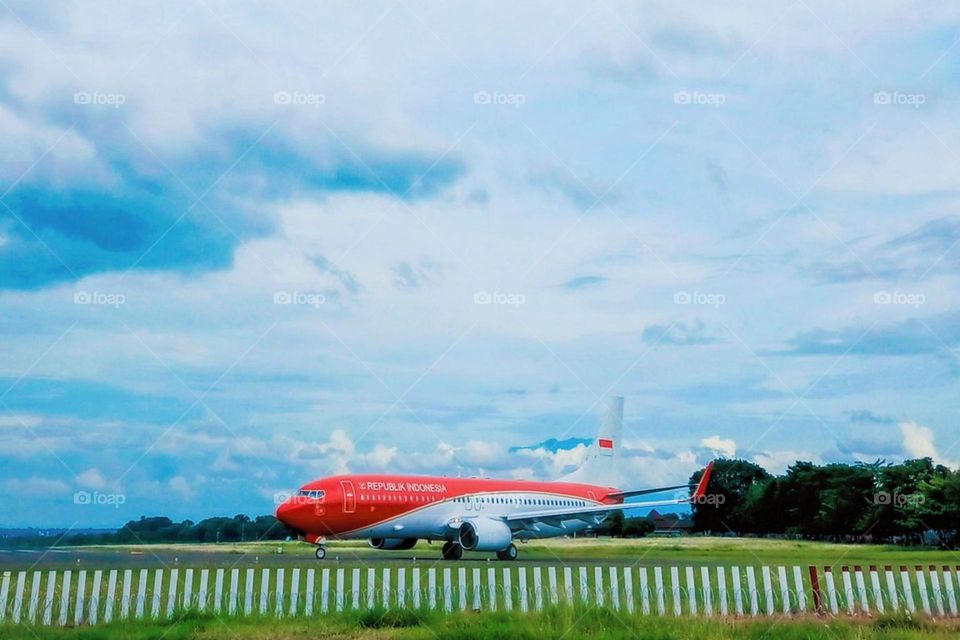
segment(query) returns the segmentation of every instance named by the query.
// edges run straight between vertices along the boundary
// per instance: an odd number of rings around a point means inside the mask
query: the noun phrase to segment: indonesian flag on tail
[[[611,438],[598,438],[597,442],[600,453],[606,455],[612,455],[614,450],[614,440]]]

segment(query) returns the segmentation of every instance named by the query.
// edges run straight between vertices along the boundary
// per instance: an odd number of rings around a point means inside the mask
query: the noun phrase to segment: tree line
[[[960,527],[960,471],[936,464],[928,457],[895,464],[882,461],[852,464],[834,463],[822,465],[798,461],[780,475],[772,475],[759,465],[742,459],[720,459],[715,461],[706,497],[692,505],[694,530],[715,534],[758,535],[779,534],[810,539],[921,543],[931,532],[940,546],[955,548]],[[703,472],[698,470],[689,481],[695,485]]]
[[[244,514],[239,514],[232,517],[210,517],[197,522],[189,520],[175,522],[169,518],[160,516],[151,517],[141,516],[139,520],[131,520],[114,532],[93,532],[72,533],[68,531],[56,537],[47,535],[19,536],[3,540],[3,545],[9,547],[44,547],[53,544],[64,545],[119,544],[163,543],[199,543],[236,542],[286,539],[289,533],[285,526],[271,515],[262,515],[252,519]]]

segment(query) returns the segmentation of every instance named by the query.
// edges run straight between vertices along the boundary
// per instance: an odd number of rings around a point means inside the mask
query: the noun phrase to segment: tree
[[[745,531],[746,523],[742,520],[742,509],[749,488],[756,483],[766,482],[770,477],[769,473],[757,464],[742,459],[718,459],[714,463],[707,492],[708,498],[701,503],[692,505],[694,529],[700,531],[709,531],[720,533],[731,531],[741,533]],[[701,470],[694,473],[690,479],[690,484],[697,484],[702,474]]]

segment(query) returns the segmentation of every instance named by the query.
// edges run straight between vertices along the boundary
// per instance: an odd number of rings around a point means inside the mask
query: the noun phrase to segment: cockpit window
[[[306,490],[302,489],[298,491],[297,495],[304,498],[313,499],[323,499],[325,495],[325,491],[321,490]]]

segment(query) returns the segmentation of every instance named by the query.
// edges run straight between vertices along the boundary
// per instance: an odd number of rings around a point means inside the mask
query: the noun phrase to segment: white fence
[[[531,566],[512,563],[481,567],[455,566],[424,567],[411,566],[292,568],[195,568],[39,571],[5,571],[0,578],[0,622],[50,625],[95,624],[121,619],[166,619],[190,609],[225,615],[306,616],[379,607],[455,610],[538,610],[551,605],[601,606],[649,615],[755,616],[814,613],[856,615],[899,611],[937,616],[957,616],[960,566],[868,567],[817,568],[813,566],[647,567],[625,566]]]

